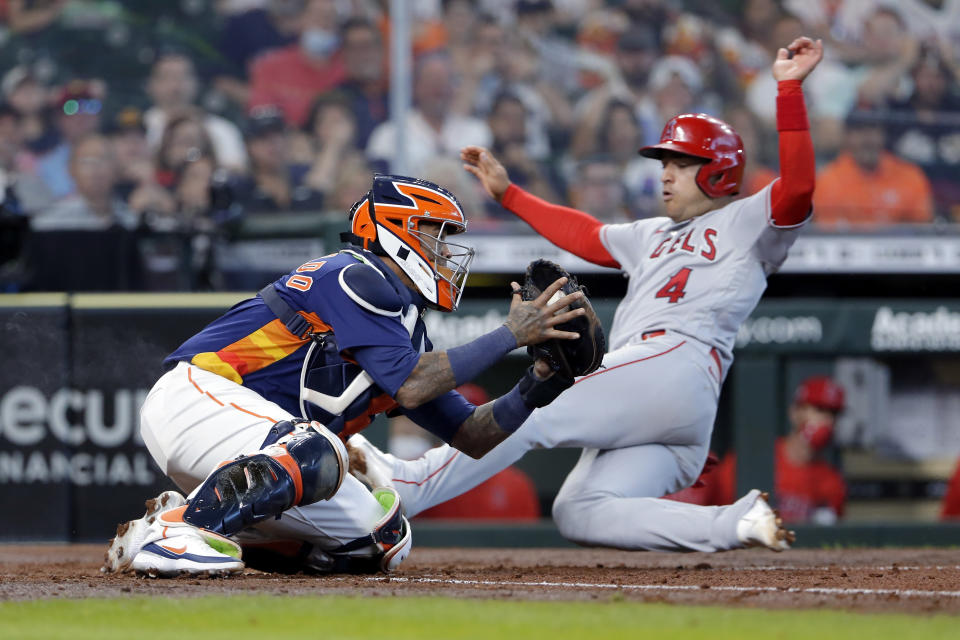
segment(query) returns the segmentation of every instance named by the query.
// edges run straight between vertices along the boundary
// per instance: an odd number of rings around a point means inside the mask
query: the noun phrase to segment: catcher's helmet
[[[844,389],[829,377],[825,376],[814,376],[807,379],[796,389],[793,402],[798,405],[807,404],[823,409],[840,413],[845,407],[845,396]]]
[[[348,239],[373,252],[391,258],[413,282],[430,305],[444,311],[456,310],[475,250],[467,246],[446,242],[448,236],[463,232],[466,228],[466,220],[458,200],[452,193],[431,182],[402,176],[376,174],[371,189],[350,211],[351,229]],[[435,233],[421,230],[421,223],[436,223],[440,227]]]
[[[641,148],[638,152],[644,157],[660,159],[666,150],[709,160],[697,172],[696,183],[706,195],[713,198],[738,194],[741,186],[745,162],[745,157],[742,139],[727,123],[706,114],[681,114],[668,121],[663,130],[658,144]]]

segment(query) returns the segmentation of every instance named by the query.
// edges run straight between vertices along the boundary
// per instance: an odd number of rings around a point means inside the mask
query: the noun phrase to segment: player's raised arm
[[[776,225],[783,226],[792,226],[803,222],[810,213],[815,183],[815,157],[801,84],[823,58],[823,45],[821,40],[814,41],[807,37],[799,37],[788,46],[779,50],[772,69],[773,74],[778,83],[777,112],[777,127],[779,134],[780,179],[773,184],[771,194],[771,216]]]
[[[600,241],[600,230],[604,224],[591,216],[578,210],[549,203],[527,192],[511,183],[504,167],[489,150],[482,147],[468,146],[461,150],[461,158],[465,169],[477,178],[491,197],[529,224],[541,235],[557,246],[593,263],[615,268],[620,266]]]

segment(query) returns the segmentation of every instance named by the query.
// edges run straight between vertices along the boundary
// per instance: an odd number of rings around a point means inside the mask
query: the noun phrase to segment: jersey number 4
[[[682,268],[668,280],[666,284],[655,294],[655,298],[668,298],[668,303],[676,303],[685,296],[685,289],[690,274],[692,270],[691,268]]]

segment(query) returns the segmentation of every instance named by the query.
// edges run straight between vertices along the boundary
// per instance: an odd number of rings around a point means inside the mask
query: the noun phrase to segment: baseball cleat
[[[747,547],[763,546],[774,551],[781,551],[789,549],[791,544],[795,541],[795,533],[784,528],[782,520],[776,511],[769,506],[769,493],[753,490],[757,495],[754,503],[737,524],[737,537]]]
[[[117,528],[115,537],[111,539],[110,544],[104,558],[104,564],[101,568],[102,573],[117,573],[129,570],[131,563],[141,548],[149,525],[153,523],[157,515],[167,510],[177,508],[187,503],[183,495],[175,491],[166,491],[145,502],[146,511],[141,518],[122,523]]]
[[[376,447],[360,434],[354,434],[348,439],[347,446],[350,453],[350,473],[364,484],[371,491],[378,487],[393,488],[393,466],[390,460],[393,456],[382,451]]]
[[[160,513],[147,529],[142,546],[131,562],[130,567],[138,576],[167,578],[182,575],[220,576],[240,572],[244,568],[240,546],[230,539],[215,533],[195,527],[183,521],[185,506]]]

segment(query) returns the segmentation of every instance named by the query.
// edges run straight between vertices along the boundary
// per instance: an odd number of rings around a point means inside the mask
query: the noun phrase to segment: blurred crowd
[[[827,57],[804,87],[819,165],[814,209],[819,227],[839,230],[960,221],[960,0],[410,0],[414,47],[411,110],[405,123],[407,172],[447,186],[462,199],[474,229],[512,228],[513,222],[461,168],[457,151],[467,143],[488,146],[502,159],[514,181],[539,196],[580,208],[607,222],[621,222],[659,214],[659,164],[636,156],[637,147],[655,142],[665,121],[679,112],[701,111],[726,119],[743,135],[748,161],[744,195],[758,191],[776,176],[775,83],[769,70],[777,49],[801,34],[824,38]],[[174,4],[114,0],[0,0],[0,188],[3,192],[0,286],[15,290],[16,239],[45,232],[112,230],[181,236],[189,243],[193,268],[210,271],[209,245],[254,215],[293,214],[343,221],[352,203],[366,191],[374,171],[388,171],[395,155],[394,122],[389,121],[389,0],[186,0]],[[210,273],[186,284],[192,289],[217,286]],[[154,288],[183,288],[160,279]]]

